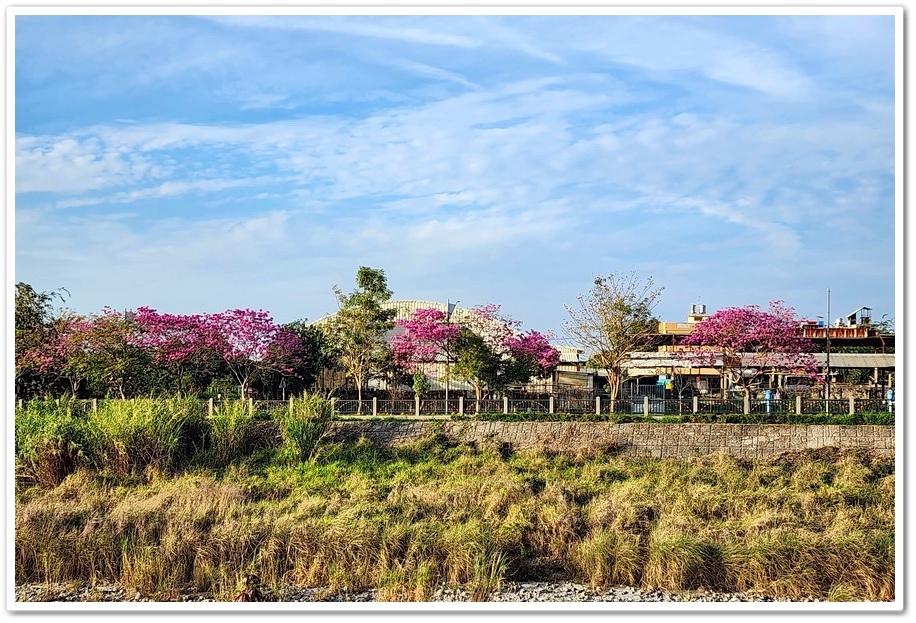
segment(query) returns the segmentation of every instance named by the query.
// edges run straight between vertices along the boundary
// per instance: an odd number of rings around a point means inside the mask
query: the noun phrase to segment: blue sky
[[[567,309],[598,275],[634,270],[665,288],[656,311],[663,320],[682,321],[692,303],[705,303],[710,310],[782,299],[807,318],[825,314],[829,287],[832,318],[869,305],[875,318],[895,317],[895,49],[893,16],[705,15],[229,16],[17,16],[15,20],[15,278],[40,290],[69,289],[68,307],[82,313],[149,306],[164,312],[195,313],[247,307],[268,310],[278,322],[317,318],[336,309],[333,284],[350,291],[359,265],[384,269],[395,299],[460,300],[463,307],[496,302],[527,327],[562,335]]]

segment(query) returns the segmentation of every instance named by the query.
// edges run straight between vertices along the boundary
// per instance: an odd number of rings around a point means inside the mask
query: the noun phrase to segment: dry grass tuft
[[[368,443],[323,445],[306,460],[291,463],[287,447],[260,462],[233,463],[217,471],[122,475],[78,469],[54,487],[20,486],[16,492],[16,583],[117,582],[145,593],[166,595],[181,591],[208,593],[228,602],[238,597],[243,575],[257,576],[264,591],[290,583],[335,590],[377,588],[380,599],[391,601],[429,600],[437,586],[463,587],[473,599],[484,601],[507,579],[561,577],[600,586],[630,584],[673,589],[754,590],[782,599],[893,600],[895,583],[894,464],[850,454],[782,457],[779,461],[740,461],[726,455],[677,460],[628,459],[603,453],[575,456],[538,451],[509,453],[457,444],[434,431],[420,443],[392,450]]]

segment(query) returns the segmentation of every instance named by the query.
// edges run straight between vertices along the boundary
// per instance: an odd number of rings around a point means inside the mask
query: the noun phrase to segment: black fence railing
[[[647,416],[686,415],[734,415],[749,414],[776,415],[780,414],[809,415],[821,414],[844,415],[894,413],[896,405],[893,401],[878,399],[819,399],[799,396],[777,399],[708,398],[702,397],[671,399],[637,396],[612,400],[603,397],[587,398],[523,398],[477,399],[460,396],[458,398],[392,399],[369,398],[364,400],[332,398],[333,410],[336,415],[393,416],[421,416],[468,415],[487,413],[520,414],[526,413],[549,414],[635,414]],[[268,416],[276,410],[290,408],[290,400],[248,400],[248,405],[252,412]],[[103,400],[61,400],[76,414],[98,409]],[[211,412],[230,401],[210,400],[202,402]],[[20,399],[16,404],[21,407],[25,404]]]
[[[641,396],[614,400],[603,398],[584,398],[564,399],[558,398],[504,399],[449,399],[447,403],[444,399],[400,400],[371,399],[360,402],[353,400],[335,400],[334,412],[341,415],[471,415],[477,413],[499,413],[508,414],[531,413],[596,414],[632,414],[649,416],[684,415],[731,415],[754,414],[766,415],[789,414],[833,414],[894,413],[894,404],[881,400],[855,399],[834,399],[830,400],[795,397],[776,400],[729,398],[697,398],[663,399]]]

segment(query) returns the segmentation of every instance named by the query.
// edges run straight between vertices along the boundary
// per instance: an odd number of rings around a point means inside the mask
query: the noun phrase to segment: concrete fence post
[[[249,415],[253,415],[254,411],[253,400],[254,399],[250,397],[248,400],[249,406]]]
[[[24,404],[24,400],[20,398],[18,401],[18,405],[20,409],[23,408]]]
[[[796,398],[796,404],[795,409],[796,409],[795,413],[800,415],[802,412],[802,399],[801,395],[797,395]]]
[[[650,412],[649,405],[649,396],[645,394],[643,402],[643,412],[645,417],[648,417]]]
[[[420,415],[420,398],[417,394],[417,396],[415,396],[415,414],[418,418]]]
[[[509,400],[507,396],[503,396],[503,413],[508,415],[509,411]]]
[[[549,396],[548,406],[548,410],[550,414],[556,413],[555,412],[555,400],[553,396]]]
[[[208,417],[212,418],[213,417],[214,407],[214,401],[212,397],[208,399]]]
[[[372,398],[372,415],[375,416],[378,414],[378,399],[375,395]]]
[[[596,415],[600,415],[601,411],[601,397],[596,395],[595,400],[595,413]]]
[[[853,397],[849,397],[849,415],[854,415],[855,411],[855,400]]]
[[[97,412],[98,408],[98,400],[97,398],[93,398],[91,402],[92,406],[92,410],[93,412]]]
[[[699,407],[699,400],[698,396],[693,396],[692,401],[692,413],[694,414],[698,413]]]
[[[743,413],[746,415],[750,413],[750,398],[747,394],[744,397]]]
[[[459,396],[458,401],[458,403],[459,415],[463,416],[464,414],[464,396]]]
[[[289,414],[291,418],[294,414],[294,401],[293,396],[290,396],[289,401]]]

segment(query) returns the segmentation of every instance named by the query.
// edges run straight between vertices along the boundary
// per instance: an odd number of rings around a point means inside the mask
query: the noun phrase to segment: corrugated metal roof
[[[855,353],[830,353],[830,368],[895,368],[895,354]],[[814,353],[819,366],[826,367],[827,357],[826,353]]]
[[[449,303],[421,300],[395,300],[382,302],[379,306],[385,309],[392,309],[396,311],[395,320],[408,320],[416,310],[432,308],[447,313]],[[561,363],[579,363],[582,349],[573,346],[552,344],[561,354]],[[455,306],[452,313],[452,320],[457,323],[470,321],[473,317],[473,309]],[[318,325],[326,324],[334,316],[336,312],[322,317],[312,323]],[[388,339],[398,334],[404,333],[403,329],[397,326],[387,333]]]

